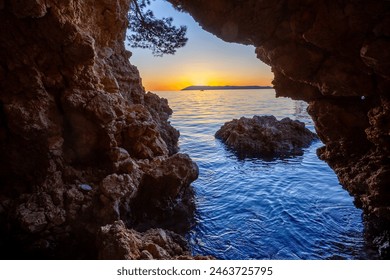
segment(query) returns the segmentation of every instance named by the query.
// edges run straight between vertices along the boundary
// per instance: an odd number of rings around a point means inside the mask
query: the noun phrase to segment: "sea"
[[[193,184],[196,195],[196,211],[195,224],[187,236],[193,255],[210,255],[222,260],[307,260],[330,259],[371,259],[376,257],[365,242],[362,211],[354,206],[352,197],[341,187],[333,170],[316,156],[316,150],[324,144],[319,139],[305,150],[303,155],[284,159],[264,160],[257,158],[239,158],[214,137],[215,132],[226,122],[236,118],[258,115],[273,115],[279,120],[286,117],[304,122],[310,130],[315,131],[313,123],[306,110],[308,105],[302,101],[296,101],[286,98],[275,98],[275,91],[271,89],[257,90],[171,91],[156,92],[159,96],[167,99],[174,112],[170,120],[171,124],[180,131],[180,152],[189,154],[199,167],[200,173],[199,177]]]

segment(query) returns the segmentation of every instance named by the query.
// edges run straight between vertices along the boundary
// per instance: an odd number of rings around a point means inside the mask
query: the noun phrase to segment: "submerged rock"
[[[303,155],[303,148],[307,148],[313,140],[317,139],[316,134],[305,128],[305,124],[297,120],[294,121],[289,118],[285,118],[279,121],[273,116],[255,116],[251,119],[243,117],[239,119],[235,119],[226,123],[216,132],[215,137],[221,140],[231,149],[238,153],[239,157],[260,157],[268,159],[278,157],[286,157],[299,155]]]

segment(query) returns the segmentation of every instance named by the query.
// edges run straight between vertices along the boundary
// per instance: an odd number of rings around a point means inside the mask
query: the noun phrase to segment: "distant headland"
[[[271,89],[274,87],[268,86],[189,86],[187,87],[182,89],[182,91],[193,90],[235,90],[239,90],[258,89]]]

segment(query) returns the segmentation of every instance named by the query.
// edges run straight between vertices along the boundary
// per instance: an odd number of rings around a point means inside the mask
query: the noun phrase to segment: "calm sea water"
[[[232,91],[210,91],[156,92],[160,96],[168,99],[170,106],[174,111],[171,122],[181,133],[180,144],[181,152],[189,154],[197,163],[200,169],[199,179],[193,183],[196,193],[196,224],[188,236],[194,254],[211,255],[219,259],[364,259],[371,258],[365,245],[362,218],[362,211],[354,207],[353,200],[340,185],[334,172],[316,156],[316,149],[322,145],[321,141],[314,142],[310,148],[306,149],[304,155],[283,160],[265,161],[258,159],[239,160],[232,152],[227,151],[222,143],[214,138],[215,132],[227,121],[244,116],[251,117],[255,115],[274,115],[279,119],[287,117],[305,122],[309,129],[314,130],[312,121],[305,111],[307,106],[304,102],[281,98],[275,98],[275,90],[234,90]]]

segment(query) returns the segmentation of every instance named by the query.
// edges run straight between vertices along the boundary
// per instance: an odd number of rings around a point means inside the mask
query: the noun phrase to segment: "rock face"
[[[96,258],[99,254],[95,239],[102,227],[123,220],[128,228],[134,225],[145,228],[146,220],[159,210],[170,209],[152,221],[153,226],[166,225],[165,218],[175,216],[172,209],[179,209],[177,216],[192,210],[189,183],[196,178],[196,168],[187,156],[176,155],[178,132],[166,121],[171,112],[165,100],[143,90],[137,69],[129,63],[130,53],[124,49],[126,15],[130,0],[45,0],[0,0],[0,235],[0,251],[3,258],[55,257],[60,258]],[[272,66],[275,76],[274,85],[278,95],[307,101],[319,136],[325,145],[318,153],[336,171],[341,183],[356,197],[356,202],[370,218],[380,220],[374,230],[390,230],[390,167],[389,163],[390,143],[390,100],[388,94],[390,86],[390,19],[390,2],[383,0],[362,1],[290,0],[169,0],[189,12],[209,31],[228,41],[254,45],[259,58]],[[149,194],[157,204],[148,211]],[[110,235],[110,229],[101,231]]]
[[[172,232],[159,229],[151,229],[144,233],[140,233],[131,229],[127,229],[122,221],[118,221],[113,224],[102,227],[98,238],[99,254],[99,259],[126,259],[130,260],[145,259],[172,259],[178,256],[190,255],[187,247],[186,240],[181,236]]]
[[[294,121],[289,118],[285,118],[279,121],[273,116],[255,116],[251,119],[243,117],[239,119],[235,119],[226,123],[216,132],[215,137],[222,140],[228,147],[237,153],[239,157],[260,157],[265,159],[280,158],[299,155],[303,155],[303,148],[309,147],[312,141],[317,139],[316,135],[306,128],[304,123],[296,120]]]
[[[274,85],[278,96],[284,96],[307,101],[318,135],[326,145],[318,151],[320,158],[328,162],[335,171],[341,183],[355,198],[356,204],[363,208],[370,220],[379,219],[378,225],[386,230],[390,228],[390,100],[389,96],[390,84],[390,2],[383,0],[362,1],[354,0],[329,1],[325,0],[219,0],[213,1],[169,0],[174,4],[187,11],[201,24],[203,28],[227,41],[255,45],[258,58],[271,66],[275,76]]]
[[[145,93],[137,69],[128,62],[132,54],[124,49],[125,32],[127,25],[126,17],[130,0],[99,1],[49,0],[0,1],[0,236],[0,252],[2,258],[91,258],[120,256],[104,247],[95,245],[101,227],[109,228],[118,221],[123,221],[129,227],[143,224],[143,231],[152,226],[165,227],[176,230],[175,223],[171,218],[180,219],[180,230],[189,226],[193,209],[190,183],[197,178],[197,167],[188,156],[179,154],[177,144],[179,134],[167,121],[172,112],[166,101],[151,93]],[[173,257],[177,250],[181,255],[184,251],[168,244],[173,237],[167,237],[165,253],[158,256],[146,246],[146,257]],[[104,239],[110,239],[111,230],[103,230]],[[152,224],[148,219],[158,211]],[[137,238],[143,234],[131,231]]]
[[[99,255],[99,259],[105,259],[118,260],[122,259],[133,260],[150,260],[189,259],[211,259],[211,257],[204,257],[200,256],[192,257],[187,246],[187,242],[182,236],[170,231],[159,229],[150,229],[144,233],[140,233],[134,230],[126,228],[126,227],[122,221],[118,221],[113,224],[105,226],[101,228],[98,239]]]

